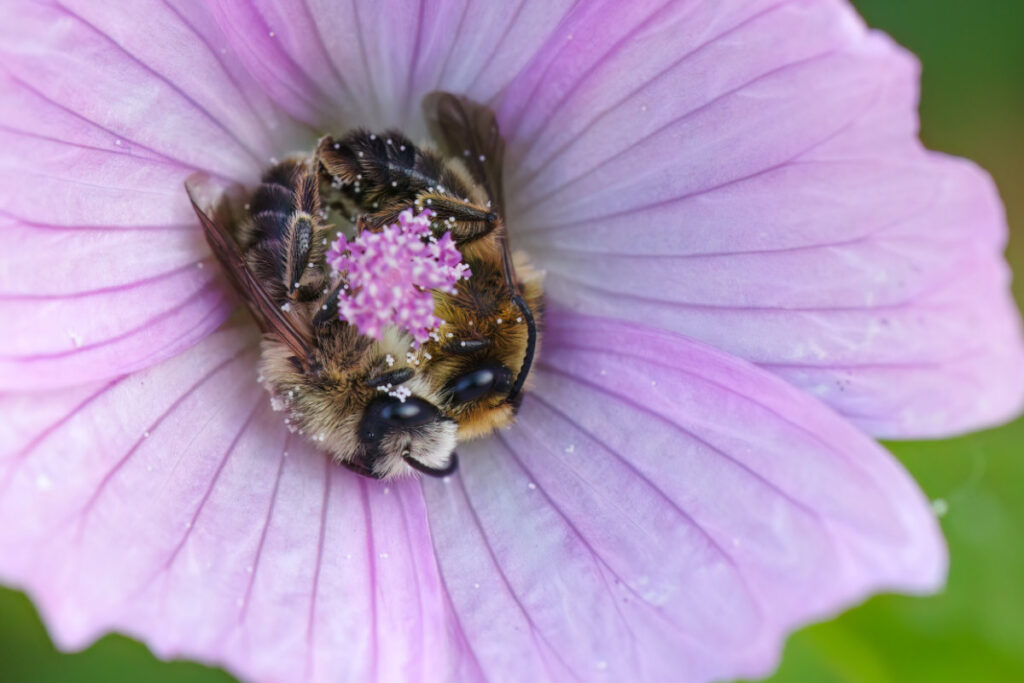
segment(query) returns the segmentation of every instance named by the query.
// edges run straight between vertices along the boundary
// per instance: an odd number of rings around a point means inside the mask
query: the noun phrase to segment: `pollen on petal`
[[[450,291],[460,279],[469,279],[471,274],[448,231],[436,239],[431,230],[432,211],[428,210],[415,214],[411,208],[399,214],[398,221],[377,232],[364,231],[351,240],[340,234],[327,253],[327,261],[336,274],[345,279],[347,285],[339,295],[338,308],[340,318],[356,326],[361,334],[380,339],[388,327],[393,326],[410,333],[416,347],[431,338],[442,322],[434,313],[433,290]]]

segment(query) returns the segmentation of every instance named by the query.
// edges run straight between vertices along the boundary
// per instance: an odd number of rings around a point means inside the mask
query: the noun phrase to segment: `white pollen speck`
[[[81,335],[69,330],[68,333],[74,347],[78,348],[82,346],[83,342]]]
[[[651,382],[651,386],[653,387],[657,386],[657,382],[653,380]]]
[[[119,147],[123,145],[122,140],[118,139],[115,139],[114,144]]]
[[[352,559],[352,555],[351,553],[347,553],[345,556],[346,559]]]
[[[392,367],[394,365],[395,361],[394,357],[390,354],[386,354],[385,361],[388,366],[388,367]]]
[[[285,311],[286,312],[290,311],[291,309],[290,303],[287,302],[281,306],[281,310]]]
[[[486,159],[485,155],[482,155],[482,154],[478,156],[478,160],[483,163]]]
[[[461,347],[465,347],[466,346],[466,342],[464,341],[460,341],[460,345]]]
[[[400,147],[400,151],[404,151],[406,150],[406,146],[405,145],[401,145]]]
[[[384,495],[385,494],[389,494],[390,490],[390,488],[389,487],[385,487],[383,490]]]
[[[335,150],[339,150],[341,145],[339,144],[341,143],[335,143],[334,142],[333,147]]]
[[[605,376],[607,375],[607,371],[605,369],[601,369],[599,373],[601,376]]]
[[[647,106],[646,105],[642,105],[640,110],[645,112],[647,110]]]
[[[369,138],[372,141],[376,140],[377,137],[376,134],[370,134]]]
[[[466,157],[470,156],[470,150],[468,149],[464,149],[463,154]]]
[[[473,585],[474,589],[478,589],[480,588],[480,584],[478,583],[474,583]]]
[[[397,187],[397,181],[392,181],[391,185],[393,186],[391,187]]]
[[[269,161],[272,165],[276,165],[279,163],[279,159],[275,156],[271,156],[270,158],[269,156]]]
[[[274,31],[270,31],[269,33],[269,37],[273,38],[276,35]]]
[[[39,474],[36,478],[36,487],[41,491],[46,491],[52,488],[52,481],[47,475],[43,474]]]
[[[361,151],[358,152],[358,157],[362,158],[364,155],[365,154]]]
[[[393,144],[393,140],[391,138],[387,138],[386,140],[386,144],[388,145],[392,145]]]
[[[150,432],[147,430],[148,431],[144,431],[143,436],[144,438],[148,438],[150,436]]]
[[[251,565],[250,565],[246,567],[246,572],[250,574],[253,573],[254,569],[255,568]]]
[[[284,451],[283,453],[283,457],[289,457],[289,453],[288,451]]]
[[[329,307],[325,304],[326,305],[322,305],[322,310],[327,310],[328,308]]]
[[[382,559],[388,559],[389,557],[388,553],[384,552],[383,552],[379,554],[379,557]]]
[[[569,453],[573,453],[575,450],[575,444],[571,444],[565,448],[563,452]]]
[[[602,671],[607,669],[608,668],[608,664],[605,660],[600,660],[595,663],[595,668]]]
[[[496,321],[496,323],[500,325],[501,324],[503,323],[503,319],[501,318],[497,318]]]
[[[517,323],[522,323],[523,321],[522,317],[517,317],[516,320]]]
[[[533,490],[534,490],[537,488],[535,483],[531,482],[529,482],[528,485],[528,489]]]
[[[941,517],[945,516],[948,512],[949,507],[948,502],[944,499],[939,498],[932,501],[932,508],[934,513],[937,517]]]
[[[190,521],[185,524],[186,529],[190,529],[192,526],[192,522]]]
[[[244,209],[248,211],[249,210],[251,205],[249,203],[245,203],[244,205]]]
[[[201,261],[200,261],[196,263],[196,267],[200,269],[204,268],[204,263]]]

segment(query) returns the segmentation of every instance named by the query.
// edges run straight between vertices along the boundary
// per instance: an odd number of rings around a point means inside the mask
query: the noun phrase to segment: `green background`
[[[943,594],[924,599],[895,596],[880,596],[832,621],[805,629],[791,637],[775,681],[851,682],[1024,681],[1024,457],[1024,418],[1003,428],[943,442],[890,444],[931,498],[944,500],[948,510],[941,520],[952,552],[949,583]],[[856,0],[856,4],[871,25],[885,30],[920,56],[923,63],[922,136],[929,147],[973,158],[992,172],[1000,186],[1015,233],[1009,256],[1017,272],[1024,272],[1024,10],[1023,0]],[[80,654],[56,653],[34,609],[22,594],[0,589],[0,681],[225,682],[233,680],[223,672],[191,663],[158,661],[140,644],[119,636],[108,636]],[[1014,284],[1018,302],[1024,301],[1024,282]]]

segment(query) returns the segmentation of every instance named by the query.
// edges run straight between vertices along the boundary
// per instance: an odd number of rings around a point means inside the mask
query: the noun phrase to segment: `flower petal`
[[[48,388],[113,377],[155,363],[196,342],[223,322],[230,308],[215,268],[198,268],[210,256],[182,186],[185,178],[198,168],[225,180],[253,180],[271,153],[300,134],[294,126],[275,114],[241,67],[220,52],[199,8],[147,1],[129,13],[111,4],[74,1],[62,5],[18,2],[0,28],[0,181],[5,189],[0,202],[0,229],[17,250],[0,268],[0,316],[17,322],[17,331],[0,340],[0,388]]]
[[[445,680],[461,676],[458,642],[449,639],[450,614],[434,561],[420,486],[410,481],[386,487],[350,474],[285,429],[253,377],[255,354],[252,335],[233,330],[216,333],[183,354],[139,374],[70,391],[1,399],[6,418],[0,433],[0,517],[19,522],[0,526],[0,578],[29,591],[61,648],[79,648],[111,628],[142,638],[162,657],[182,656],[223,664],[242,677],[263,680]]]
[[[1019,410],[1024,399],[1024,347],[1002,257],[1005,235],[1002,208],[990,178],[968,163],[925,152],[916,139],[917,64],[882,35],[868,33],[844,1],[627,3],[605,11],[576,11],[503,93],[498,114],[510,147],[510,222],[522,245],[548,273],[549,296],[585,312],[642,321],[683,333],[760,364],[810,391],[876,435],[899,438],[946,435],[1005,420]]]
[[[425,132],[420,112],[420,98],[437,88],[467,94],[479,101],[488,101],[520,71],[576,4],[568,0],[518,0],[514,2],[451,2],[394,0],[366,1],[307,0],[300,11],[288,0],[214,0],[215,13],[223,31],[255,77],[282,108],[311,125],[326,130],[364,125],[380,128],[399,125],[415,136]]]
[[[516,680],[714,680],[765,675],[777,661],[785,635],[798,625],[828,616],[878,590],[933,591],[942,583],[946,564],[944,545],[932,512],[914,483],[896,461],[868,437],[803,392],[755,366],[682,337],[628,323],[552,313],[534,389],[526,398],[516,427],[493,442],[463,449],[461,477],[424,484],[441,572],[471,647],[486,676]]]

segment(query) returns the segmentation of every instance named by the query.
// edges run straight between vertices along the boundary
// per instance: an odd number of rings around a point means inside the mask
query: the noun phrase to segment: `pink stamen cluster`
[[[411,208],[399,214],[399,220],[378,232],[363,231],[350,241],[342,234],[332,245],[326,256],[329,266],[347,282],[339,295],[338,305],[340,318],[356,326],[361,334],[380,339],[388,326],[396,326],[412,335],[416,347],[428,340],[442,322],[434,313],[433,289],[455,293],[455,285],[461,279],[468,279],[471,274],[469,266],[461,261],[461,255],[448,231],[438,239],[432,234],[430,218],[435,214],[427,209],[415,216]]]

